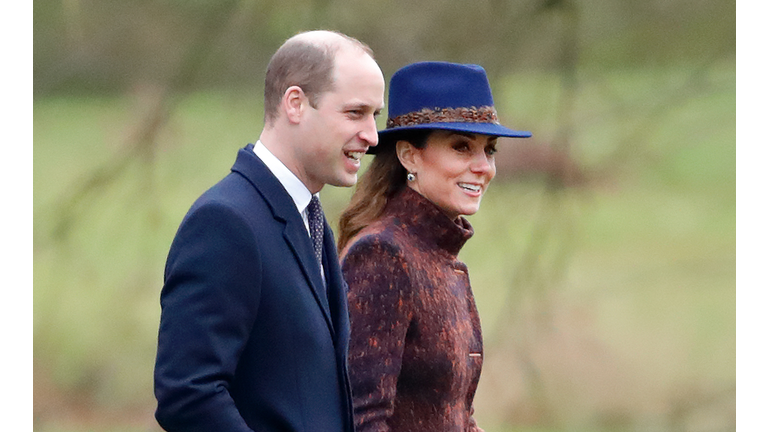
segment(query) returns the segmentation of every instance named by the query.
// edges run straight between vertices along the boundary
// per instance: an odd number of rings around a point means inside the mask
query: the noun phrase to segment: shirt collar
[[[256,142],[253,148],[254,153],[260,158],[279,181],[289,194],[293,200],[300,214],[303,214],[311,199],[312,195],[308,189],[295,174],[288,169],[277,157],[266,148],[260,140]]]

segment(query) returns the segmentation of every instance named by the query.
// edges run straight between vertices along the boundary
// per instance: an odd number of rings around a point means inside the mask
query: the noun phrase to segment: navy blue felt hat
[[[442,62],[418,62],[403,67],[394,74],[390,82],[387,128],[378,132],[380,143],[377,147],[370,147],[368,153],[375,154],[380,146],[389,144],[387,138],[396,132],[418,129],[435,129],[452,130],[493,136],[526,138],[532,136],[531,132],[514,130],[504,126],[499,123],[486,73],[482,67],[477,65]]]

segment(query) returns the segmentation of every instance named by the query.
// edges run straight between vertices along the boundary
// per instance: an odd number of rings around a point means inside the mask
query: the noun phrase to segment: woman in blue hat
[[[480,66],[438,62],[420,62],[403,67],[391,77],[387,127],[379,133],[379,144],[368,151],[377,155],[359,182],[349,205],[340,218],[339,245],[342,270],[349,287],[351,334],[349,350],[349,373],[352,386],[356,431],[481,431],[473,419],[473,401],[483,361],[482,339],[479,319],[465,264],[456,259],[461,248],[474,232],[464,215],[477,213],[483,195],[496,172],[494,158],[498,137],[530,137],[530,132],[511,130],[498,122],[486,73]]]

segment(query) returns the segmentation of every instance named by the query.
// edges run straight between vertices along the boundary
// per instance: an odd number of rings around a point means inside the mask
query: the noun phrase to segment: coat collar
[[[291,197],[300,213],[304,211],[312,198],[312,194],[300,179],[260,141],[253,145],[253,151],[279,181]]]
[[[253,145],[249,144],[244,148],[239,150],[236,160],[230,171],[239,174],[246,178],[264,199],[271,210],[274,218],[284,224],[283,236],[296,258],[311,288],[313,295],[321,308],[331,333],[335,334],[333,322],[330,313],[329,302],[324,281],[321,276],[319,265],[314,257],[313,247],[302,218],[289,194],[278,180],[263,162],[253,151]],[[326,224],[326,234],[330,231]],[[326,246],[325,250],[326,256],[328,251]]]
[[[466,242],[474,233],[472,226],[463,216],[453,221],[436,205],[411,188],[406,186],[403,190],[393,197],[388,203],[385,210],[385,217],[392,217],[396,225],[406,230],[412,235],[427,243],[431,246],[445,251],[452,256],[457,256],[460,250]]]

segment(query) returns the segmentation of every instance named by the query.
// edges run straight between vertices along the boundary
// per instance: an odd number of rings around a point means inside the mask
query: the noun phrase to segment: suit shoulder
[[[263,198],[248,182],[238,175],[230,173],[199,196],[190,207],[185,217],[185,220],[192,215],[201,211],[211,211],[219,213],[229,213],[247,219],[257,214],[262,214],[262,211],[268,209]]]

